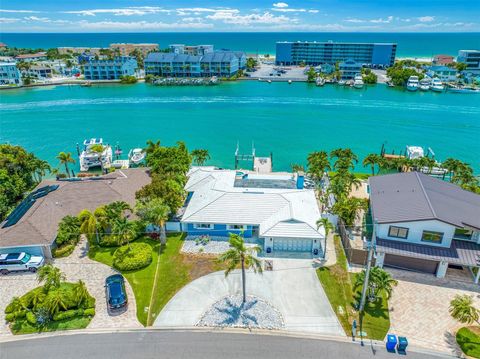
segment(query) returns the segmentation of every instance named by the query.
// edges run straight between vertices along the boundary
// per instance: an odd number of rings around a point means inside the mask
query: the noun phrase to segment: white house
[[[376,238],[376,266],[385,265],[434,273],[439,277],[444,277],[448,267],[467,267],[471,269],[480,267],[480,195],[462,189],[454,184],[416,172],[369,177],[371,211],[374,224],[374,231]],[[480,271],[478,271],[474,281],[479,282]]]
[[[219,240],[227,240],[230,233],[242,233],[246,241],[260,244],[266,253],[279,252],[300,252],[309,253],[315,256],[323,256],[323,252],[325,237],[323,228],[317,229],[316,222],[321,215],[313,189],[304,189],[304,179],[302,175],[271,173],[273,174],[260,174],[217,169],[213,167],[194,167],[190,172],[185,189],[189,193],[185,209],[181,220],[183,229],[191,238],[207,235]]]

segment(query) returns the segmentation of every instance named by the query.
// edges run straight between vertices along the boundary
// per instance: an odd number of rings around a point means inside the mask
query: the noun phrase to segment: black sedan
[[[126,306],[128,302],[125,286],[124,280],[123,276],[119,274],[115,274],[106,278],[105,286],[106,290],[106,295],[108,307],[111,310],[118,309],[122,308]]]

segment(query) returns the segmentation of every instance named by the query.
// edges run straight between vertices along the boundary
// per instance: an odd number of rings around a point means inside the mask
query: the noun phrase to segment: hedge
[[[102,247],[118,247],[118,242],[117,238],[113,235],[103,235],[100,240],[98,244]]]
[[[71,310],[63,311],[59,312],[53,316],[53,320],[56,321],[73,318],[73,317],[78,316],[80,316],[84,314],[84,310],[82,309],[79,309],[75,310]]]
[[[145,243],[132,243],[132,244],[123,246],[119,248],[114,252],[113,259],[113,266],[118,269],[122,271],[128,271],[137,270],[148,266],[152,261],[152,250],[151,246]]]
[[[85,309],[83,315],[86,316],[93,316],[91,317],[95,316],[95,308],[87,308],[89,309]]]
[[[66,257],[70,255],[74,250],[75,248],[75,244],[69,244],[65,245],[55,248],[52,252],[53,257],[57,258],[62,257]]]
[[[33,312],[29,311],[26,314],[26,316],[27,322],[33,325],[35,325],[37,324],[37,320],[35,314]]]

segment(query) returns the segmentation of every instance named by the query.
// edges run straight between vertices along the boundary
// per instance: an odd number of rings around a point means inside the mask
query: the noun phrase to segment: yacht
[[[339,80],[338,83],[338,85],[343,86],[347,83],[346,82],[345,80]]]
[[[362,76],[359,74],[354,77],[354,81],[353,86],[356,88],[363,88],[364,84]]]
[[[79,156],[80,171],[87,171],[93,167],[103,167],[107,164],[111,164],[112,160],[112,156],[113,152],[111,146],[103,144],[103,138],[92,138],[90,139],[86,139],[83,143],[83,149]],[[99,145],[103,147],[103,151],[101,154],[92,150],[93,146],[99,146]]]
[[[421,91],[428,91],[430,88],[430,83],[431,85],[430,79],[427,78],[423,78],[419,83],[419,87]]]
[[[146,154],[144,150],[140,148],[131,149],[128,156],[130,163],[137,165],[138,165],[144,161]]]
[[[433,78],[432,81],[431,86],[431,90],[437,92],[443,92],[445,89],[445,87],[439,78]]]
[[[407,82],[407,90],[412,91],[417,91],[419,83],[419,79],[418,76],[410,76]]]

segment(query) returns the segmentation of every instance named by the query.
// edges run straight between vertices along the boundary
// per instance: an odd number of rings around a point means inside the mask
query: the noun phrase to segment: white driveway
[[[246,283],[248,295],[254,295],[267,301],[279,310],[283,316],[286,330],[318,333],[328,335],[346,336],[333,311],[314,270],[311,265],[312,260],[284,259],[273,259],[273,271],[266,271],[262,274],[247,273]],[[190,283],[174,296],[159,315],[154,323],[154,327],[187,327],[194,326],[206,310],[217,301],[226,295],[241,293],[241,271],[234,271],[226,279],[223,272],[215,272],[200,278]]]

